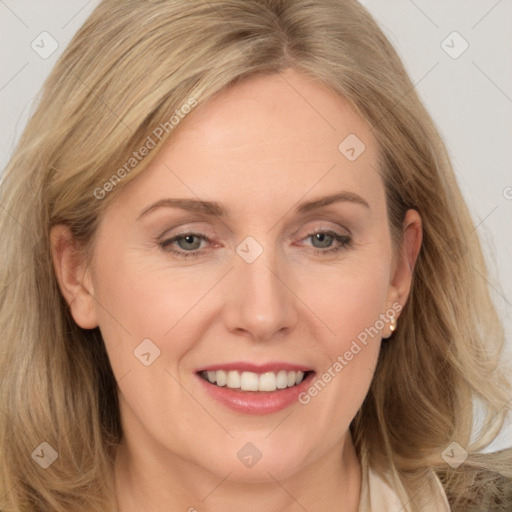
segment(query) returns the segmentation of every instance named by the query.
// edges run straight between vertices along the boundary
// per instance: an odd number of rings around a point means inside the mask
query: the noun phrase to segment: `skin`
[[[116,462],[116,487],[121,511],[285,511],[357,511],[362,472],[347,428],[366,396],[378,358],[381,338],[390,336],[389,323],[306,406],[297,403],[275,414],[250,415],[234,412],[207,396],[194,373],[199,366],[236,361],[283,361],[307,365],[320,375],[350,348],[352,341],[396,303],[405,304],[410,289],[411,275],[421,243],[421,219],[416,211],[409,210],[404,221],[404,242],[398,254],[392,251],[383,183],[377,171],[378,145],[368,126],[343,99],[290,68],[280,74],[251,77],[225,91],[204,106],[197,107],[146,170],[121,190],[100,221],[91,267],[86,265],[66,226],[56,226],[51,232],[55,270],[76,323],[84,328],[100,327],[118,385],[124,436]],[[167,207],[157,208],[137,220],[142,211],[163,198],[188,198],[217,201],[229,211],[224,219]],[[345,200],[300,216],[294,212],[297,203],[348,190],[362,197],[370,207]],[[200,256],[181,258],[161,247],[158,242],[187,231],[203,233],[213,241],[175,241],[171,248],[183,252],[199,247]],[[134,357],[133,350],[147,337],[160,349],[160,356],[148,367]],[[324,230],[352,236],[350,245],[326,256],[313,252],[341,245],[335,239],[315,240],[313,233]],[[261,255],[250,265],[236,253],[236,247],[249,235],[264,249]],[[367,147],[352,163],[337,148],[349,134],[355,134]],[[249,441],[263,454],[258,463],[249,469],[237,459],[237,451]]]

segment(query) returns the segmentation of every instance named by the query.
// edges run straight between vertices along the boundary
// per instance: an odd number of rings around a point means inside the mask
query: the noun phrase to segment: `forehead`
[[[165,194],[176,197],[198,197],[215,201],[238,202],[239,206],[248,206],[247,202],[259,202],[259,207],[266,208],[266,202],[279,198],[285,203],[297,201],[304,196],[308,199],[337,190],[349,190],[367,197],[382,195],[382,186],[377,166],[378,150],[376,141],[369,127],[344,98],[309,78],[292,70],[274,74],[251,76],[223,91],[206,103],[197,107],[187,115],[182,125],[147,169],[132,183],[140,193],[148,193],[152,198]]]
[[[242,152],[252,145],[265,146],[277,154],[280,147],[284,152],[293,145],[293,152],[311,156],[311,148],[317,147],[322,151],[329,147],[337,157],[339,150],[338,145],[352,132],[368,147],[377,145],[369,127],[344,98],[320,83],[292,69],[273,74],[250,76],[223,91],[187,116],[186,123],[174,139],[174,145],[197,143],[197,138],[213,152],[221,151]],[[301,142],[300,147],[286,142]]]

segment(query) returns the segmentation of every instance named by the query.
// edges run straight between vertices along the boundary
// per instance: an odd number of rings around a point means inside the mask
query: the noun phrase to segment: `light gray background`
[[[509,364],[512,353],[512,67],[512,0],[360,0],[368,7],[400,54],[421,97],[438,125],[451,154],[458,181],[472,212],[477,227],[476,231],[483,241],[490,270],[489,284],[506,329]],[[0,170],[4,168],[30,113],[35,98],[45,78],[73,35],[99,2],[94,0],[0,0],[0,112],[1,116],[0,149]],[[40,34],[47,31],[58,43],[57,51],[43,59],[30,47],[33,41],[42,46]],[[488,450],[512,445],[512,422],[508,423],[499,439]],[[463,54],[456,56],[464,47],[464,40],[469,46]],[[49,48],[50,40],[45,38],[45,49]],[[455,30],[461,37],[451,35]]]

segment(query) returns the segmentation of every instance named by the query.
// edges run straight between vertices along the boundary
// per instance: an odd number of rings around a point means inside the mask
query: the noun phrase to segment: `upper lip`
[[[270,362],[262,364],[256,364],[252,362],[242,362],[220,363],[201,367],[196,370],[197,374],[203,371],[230,370],[235,370],[251,372],[259,374],[270,372],[277,372],[281,370],[292,371],[303,371],[301,372],[313,371],[312,368],[304,365],[285,362]]]

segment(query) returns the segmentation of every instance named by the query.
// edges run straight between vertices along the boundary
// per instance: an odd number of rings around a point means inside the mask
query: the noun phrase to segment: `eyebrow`
[[[164,207],[177,208],[192,212],[209,216],[224,217],[228,216],[228,211],[218,202],[184,198],[165,198],[156,202],[141,212],[137,219],[138,220],[152,211],[159,208]],[[295,209],[295,213],[299,214],[303,214],[340,202],[348,202],[361,205],[370,210],[370,206],[367,201],[357,194],[349,191],[344,191],[338,193],[301,203]]]

